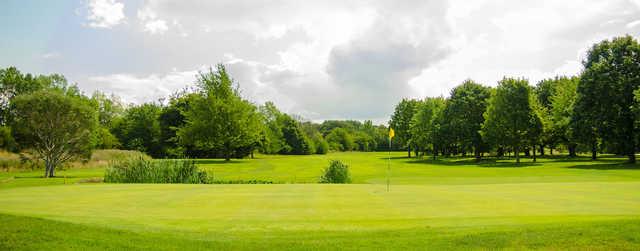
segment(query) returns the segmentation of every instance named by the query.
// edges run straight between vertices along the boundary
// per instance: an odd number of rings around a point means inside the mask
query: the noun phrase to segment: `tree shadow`
[[[427,164],[445,166],[476,166],[484,168],[520,168],[534,166],[538,166],[543,165],[540,163],[527,161],[518,163],[504,160],[511,160],[509,159],[494,159],[496,158],[489,159],[485,158],[477,162],[474,158],[461,157],[458,160],[450,158],[440,159],[417,159],[405,162],[412,164]]]
[[[197,164],[213,164],[217,165],[224,164],[239,164],[243,163],[243,161],[233,160],[225,161],[227,160],[221,159],[193,159],[193,161]]]
[[[618,160],[617,163],[608,163],[596,164],[576,165],[567,167],[567,168],[572,169],[579,169],[600,170],[640,170],[640,165],[636,164],[624,163],[620,163]]]

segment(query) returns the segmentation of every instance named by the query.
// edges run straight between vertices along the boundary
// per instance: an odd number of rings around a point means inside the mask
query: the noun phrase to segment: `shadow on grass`
[[[602,170],[640,170],[640,165],[636,164],[624,163],[620,163],[619,159],[616,163],[608,163],[596,164],[576,165],[567,167],[567,168],[574,169],[581,169]]]
[[[504,160],[512,160],[510,159],[497,159],[493,158],[489,159],[485,158],[477,162],[474,158],[462,157],[458,158],[433,159],[416,159],[408,161],[405,163],[416,164],[426,164],[446,166],[476,166],[486,168],[520,168],[534,166],[539,166],[543,164],[531,162],[529,161],[531,160],[521,159],[527,162],[516,163],[510,161],[508,162]]]
[[[244,162],[244,159],[240,160],[231,160],[227,161],[223,159],[193,159],[196,164],[239,164]]]

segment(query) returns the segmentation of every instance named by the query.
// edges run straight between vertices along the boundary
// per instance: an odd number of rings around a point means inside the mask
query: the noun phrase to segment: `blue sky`
[[[544,78],[577,74],[581,71],[580,63],[590,45],[601,40],[626,34],[640,37],[640,0],[590,1],[488,1],[378,1],[356,0],[299,1],[295,0],[259,1],[246,0],[132,1],[110,0],[37,1],[10,1],[0,2],[0,67],[16,66],[25,73],[61,73],[87,93],[98,90],[119,95],[126,102],[138,103],[156,100],[192,84],[196,73],[218,63],[225,63],[242,88],[245,97],[257,103],[272,100],[283,110],[312,120],[335,119],[372,119],[378,122],[386,121],[395,104],[403,97],[447,96],[451,88],[468,78],[492,86],[504,76],[525,77],[533,84]]]

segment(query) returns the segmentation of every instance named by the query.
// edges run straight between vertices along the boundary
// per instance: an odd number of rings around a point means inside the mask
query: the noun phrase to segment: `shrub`
[[[200,171],[195,164],[195,162],[190,160],[151,160],[140,157],[141,158],[132,158],[119,161],[113,161],[106,170],[104,180],[107,183],[188,183],[195,184],[208,183],[208,178],[206,172]]]
[[[350,183],[351,181],[349,170],[347,165],[338,160],[331,160],[329,166],[325,169],[323,174],[320,178],[320,183]]]

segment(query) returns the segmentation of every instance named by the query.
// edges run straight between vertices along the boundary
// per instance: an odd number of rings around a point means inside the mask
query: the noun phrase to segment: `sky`
[[[628,34],[638,38],[640,34],[640,0],[581,1],[577,0],[551,1],[462,1],[406,0],[402,1],[329,0],[321,1],[279,0],[266,1],[244,0],[123,1],[119,0],[21,1],[7,0],[0,2],[0,67],[16,66],[23,72],[42,74],[61,73],[88,94],[97,90],[118,95],[124,102],[137,104],[155,101],[192,85],[199,72],[222,62],[240,86],[243,97],[258,105],[271,100],[283,111],[314,121],[330,119],[370,119],[378,123],[386,123],[396,103],[403,98],[423,98],[429,96],[448,96],[452,88],[468,79],[493,87],[505,76],[527,78],[533,86],[539,80],[556,76],[580,74],[582,67],[581,62],[592,43]]]

